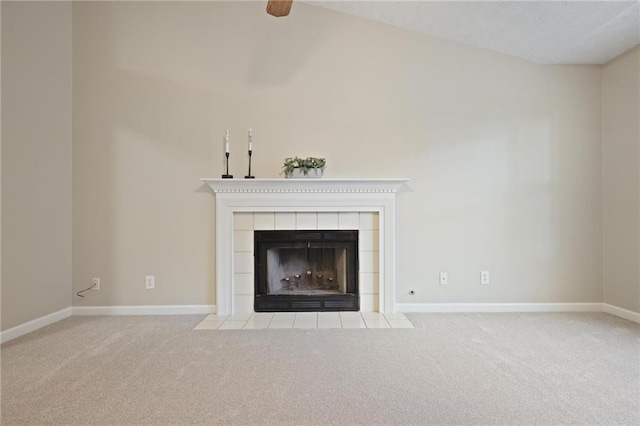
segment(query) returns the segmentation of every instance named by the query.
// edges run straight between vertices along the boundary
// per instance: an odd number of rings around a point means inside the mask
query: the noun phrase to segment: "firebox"
[[[294,230],[286,231],[254,231],[255,257],[255,290],[254,311],[259,312],[341,311],[359,311],[358,276],[358,230],[352,230]]]

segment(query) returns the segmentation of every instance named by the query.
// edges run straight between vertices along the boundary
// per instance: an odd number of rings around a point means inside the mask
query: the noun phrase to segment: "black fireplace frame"
[[[359,285],[358,230],[281,230],[273,231],[254,231],[254,288],[255,292],[254,301],[254,312],[316,312],[339,311],[360,311]],[[347,243],[347,263],[354,267],[346,269],[346,294],[296,295],[279,295],[267,294],[267,252],[269,248],[280,247],[287,242],[307,242],[308,247],[321,248],[336,242]]]

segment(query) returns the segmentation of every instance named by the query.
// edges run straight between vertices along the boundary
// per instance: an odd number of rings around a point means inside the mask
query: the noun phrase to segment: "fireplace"
[[[254,254],[255,280],[254,311],[260,312],[341,311],[359,311],[358,274],[358,230],[298,230],[276,231],[254,231]]]
[[[360,310],[395,313],[396,305],[395,295],[396,279],[396,240],[395,236],[397,195],[407,186],[409,179],[399,178],[363,178],[281,179],[202,179],[215,193],[215,242],[216,246],[215,275],[216,312],[221,315],[254,312],[255,293],[253,230],[318,229],[360,230],[358,260],[360,272],[358,286]],[[313,215],[314,219],[306,220]]]

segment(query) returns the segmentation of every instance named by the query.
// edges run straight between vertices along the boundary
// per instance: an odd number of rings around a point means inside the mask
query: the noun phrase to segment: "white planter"
[[[306,175],[300,168],[296,168],[289,174],[285,174],[286,179],[287,178],[301,179],[306,178],[322,178],[324,173],[324,168],[318,169],[309,169]]]

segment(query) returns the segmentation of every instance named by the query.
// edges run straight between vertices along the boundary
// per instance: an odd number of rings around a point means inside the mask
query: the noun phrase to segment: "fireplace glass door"
[[[358,287],[358,231],[340,231],[255,231],[255,299],[254,308],[256,312],[312,311],[359,310]]]

